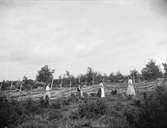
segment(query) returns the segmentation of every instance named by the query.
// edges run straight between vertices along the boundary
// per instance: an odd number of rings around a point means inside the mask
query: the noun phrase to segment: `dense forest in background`
[[[157,65],[155,61],[151,60],[141,69],[143,70],[139,71],[135,69],[131,70],[128,75],[124,75],[119,71],[116,73],[111,73],[108,75],[105,73],[101,73],[94,70],[93,68],[89,67],[88,68],[86,73],[85,74],[81,74],[77,76],[76,77],[69,72],[70,71],[65,71],[64,75],[60,75],[58,79],[54,79],[53,74],[55,71],[50,69],[47,64],[44,66],[37,72],[36,79],[34,80],[27,78],[29,77],[23,76],[23,79],[19,81],[15,81],[3,80],[4,81],[0,82],[1,88],[1,90],[13,89],[30,90],[34,88],[44,87],[48,84],[54,88],[55,87],[75,87],[79,84],[84,85],[91,85],[100,83],[98,82],[102,80],[104,81],[102,82],[109,82],[107,83],[116,82],[127,82],[128,76],[130,76],[132,77],[134,82],[140,82],[145,80],[150,81],[159,78],[167,77],[167,63],[162,63],[163,69],[163,70],[160,69],[160,65]]]

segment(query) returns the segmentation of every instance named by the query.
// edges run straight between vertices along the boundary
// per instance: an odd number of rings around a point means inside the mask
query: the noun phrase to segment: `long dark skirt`
[[[97,97],[101,97],[101,88],[99,88],[97,93]]]

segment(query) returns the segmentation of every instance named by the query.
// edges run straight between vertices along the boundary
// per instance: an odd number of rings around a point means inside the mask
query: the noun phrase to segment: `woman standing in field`
[[[46,99],[47,96],[50,100],[51,94],[50,95],[50,90],[49,83],[46,87],[46,91],[44,99]]]
[[[129,77],[127,90],[126,94],[129,96],[135,96],[136,94],[134,87],[134,85],[132,81],[131,77]]]
[[[77,90],[79,97],[83,97],[83,91],[82,90],[80,82],[77,89]]]
[[[100,85],[101,95],[100,96],[101,98],[105,97],[104,88],[103,82],[101,81],[99,85]]]

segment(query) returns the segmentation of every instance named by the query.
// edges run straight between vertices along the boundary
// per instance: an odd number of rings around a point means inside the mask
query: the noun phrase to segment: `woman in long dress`
[[[104,86],[102,80],[99,85],[100,85],[101,93],[101,98],[105,97]]]
[[[81,84],[79,84],[77,89],[78,95],[78,96],[83,97],[83,90],[82,92]]]
[[[48,84],[46,87],[45,98],[44,96],[45,100],[47,95],[50,100],[51,95],[50,92],[50,88]]]
[[[136,94],[133,83],[131,78],[129,78],[128,83],[127,92],[125,93],[129,96],[135,96]]]

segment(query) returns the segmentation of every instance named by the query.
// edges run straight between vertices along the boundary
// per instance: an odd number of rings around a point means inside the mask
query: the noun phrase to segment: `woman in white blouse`
[[[133,81],[132,81],[131,77],[129,77],[127,90],[126,94],[129,96],[135,96],[136,94],[134,87]]]

